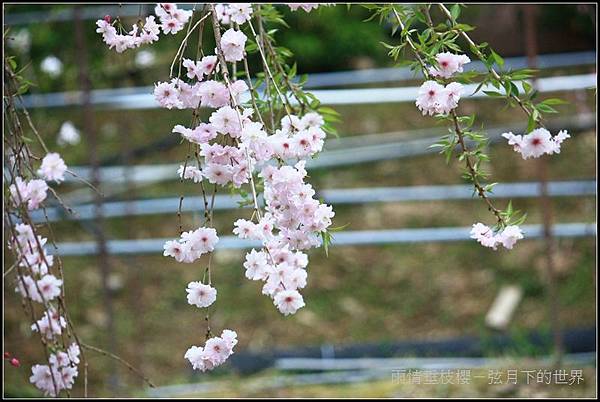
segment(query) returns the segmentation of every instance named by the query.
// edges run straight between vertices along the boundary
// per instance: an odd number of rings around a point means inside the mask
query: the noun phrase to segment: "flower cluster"
[[[445,86],[434,80],[426,80],[419,89],[416,100],[416,106],[424,115],[447,114],[454,110],[457,106],[463,91],[463,87],[460,83],[454,82],[447,83]],[[507,225],[501,232],[497,233],[487,226],[481,223],[473,224],[471,232],[471,238],[476,239],[481,245],[495,249],[501,244],[508,249],[512,249],[516,241],[523,238],[523,233],[517,225]],[[445,52],[435,55],[436,65],[429,68],[423,73],[444,82],[452,78],[454,74],[463,72],[463,66],[471,61],[466,55],[459,55]],[[510,135],[509,141],[517,137],[510,133],[503,136]]]
[[[26,182],[20,177],[15,177],[15,183],[9,186],[10,198],[15,208],[26,203],[29,210],[34,210],[39,208],[42,202],[46,199],[48,188],[47,181],[54,181],[57,183],[64,181],[64,174],[67,170],[67,167],[63,160],[58,153],[48,153],[43,159],[40,167],[37,172],[43,179],[33,179]]]
[[[301,250],[321,245],[321,236],[331,224],[331,219],[334,215],[332,208],[313,198],[315,191],[304,180],[306,176],[305,160],[322,150],[325,137],[323,116],[310,111],[299,117],[286,111],[279,124],[267,130],[257,109],[240,106],[249,87],[245,80],[228,80],[227,64],[234,65],[245,58],[247,37],[239,27],[251,19],[253,10],[250,4],[217,4],[214,8],[218,22],[232,26],[214,38],[218,40],[214,55],[206,55],[200,61],[181,57],[186,75],[155,84],[154,97],[161,107],[169,109],[195,109],[202,107],[214,109],[207,121],[197,121],[190,127],[178,124],[171,130],[195,147],[198,162],[197,166],[183,165],[176,171],[181,179],[201,183],[205,180],[210,183],[235,189],[250,183],[255,198],[254,174],[258,172],[264,183],[264,199],[266,204],[264,215],[258,205],[258,199],[254,198],[255,209],[252,220],[241,219],[235,222],[234,233],[242,238],[260,240],[263,246],[260,251],[254,250],[247,254],[244,265],[248,279],[264,281],[263,293],[270,296],[279,310],[286,315],[294,313],[305,304],[299,290],[306,286],[308,258]],[[181,239],[167,241],[164,245],[164,255],[173,257],[179,262],[192,263],[204,253],[212,251],[218,239],[215,229],[204,227],[194,231],[181,234]],[[209,370],[223,363],[231,353],[236,341],[236,332],[226,330],[221,337],[209,339],[204,347],[192,346],[185,355],[195,369]],[[208,284],[202,281],[189,282],[186,290],[188,303],[199,308],[210,307],[215,301],[218,293],[209,280]]]
[[[205,159],[205,165],[203,173],[210,183],[215,183],[221,185],[225,185],[228,183],[232,183],[234,187],[238,188],[243,184],[248,182],[250,177],[250,172],[252,168],[247,163],[254,164],[253,160],[248,161],[243,149],[237,147],[227,146],[223,146],[219,144],[202,144],[200,153]]]
[[[545,154],[556,154],[560,153],[561,144],[566,139],[571,137],[566,130],[561,130],[554,138],[546,128],[538,128],[525,135],[515,135],[511,132],[505,133],[501,135],[508,140],[508,144],[513,146],[513,148],[516,152],[520,153],[523,159],[533,158],[537,158]]]
[[[460,83],[454,82],[449,83],[445,86],[433,80],[428,80],[423,83],[419,89],[416,100],[416,106],[422,111],[423,115],[447,114],[458,106],[458,103],[463,92],[463,87]],[[450,53],[437,53],[436,58],[437,66],[431,66],[429,69],[429,75],[434,78],[447,79],[451,78],[455,73],[459,73],[463,71],[463,65],[470,62],[470,58],[465,55],[457,55]]]
[[[182,64],[187,70],[187,77],[191,79],[195,79],[199,81],[203,80],[205,76],[210,76],[215,69],[217,65],[217,57],[213,55],[205,56],[199,61],[194,61],[190,59],[184,59]]]
[[[160,29],[165,34],[175,34],[181,31],[192,15],[192,11],[178,9],[176,3],[159,3],[155,8],[155,15],[151,15],[146,18],[143,26],[141,23],[133,25],[131,31],[124,34],[118,32],[116,27],[111,22],[111,17],[107,15],[104,19],[100,19],[96,21],[97,28],[96,32],[102,34],[103,40],[112,50],[114,48],[119,54],[128,49],[137,48],[145,44],[151,44],[159,40]],[[155,20],[158,15],[160,24]]]
[[[46,251],[47,238],[38,235],[33,227],[25,223],[17,223],[14,227],[14,235],[8,240],[8,248],[14,252],[16,263],[23,272],[18,275],[15,291],[25,298],[44,306],[42,317],[31,325],[32,331],[39,332],[45,343],[53,345],[49,360],[49,365],[33,365],[30,381],[46,395],[55,396],[63,389],[71,389],[78,372],[77,366],[80,352],[77,344],[72,344],[65,351],[61,351],[61,342],[57,341],[67,326],[67,321],[59,312],[54,303],[61,296],[63,281],[51,273],[55,257]],[[15,177],[15,183],[9,187],[11,201],[16,208],[26,203],[28,210],[38,209],[46,198],[48,189],[46,181],[63,182],[67,166],[58,153],[47,153],[36,173],[44,179],[33,179],[26,182],[20,177]]]
[[[217,4],[215,8],[219,22],[228,25],[234,23],[240,25],[250,20],[253,12],[252,7],[250,3],[231,3],[229,4]]]
[[[481,223],[477,223],[473,225],[470,233],[470,237],[477,240],[482,245],[496,250],[498,245],[501,245],[507,249],[512,249],[514,245],[518,240],[524,238],[523,233],[518,226],[512,225],[507,226],[501,231],[495,232],[489,227]]]
[[[36,387],[44,392],[44,395],[53,397],[57,396],[57,391],[59,392],[64,389],[71,389],[78,374],[77,365],[80,361],[79,357],[80,353],[79,347],[76,343],[72,343],[65,352],[59,351],[50,355],[49,358],[50,365],[41,365],[37,364],[32,367],[32,373],[30,380]]]
[[[27,208],[30,210],[38,209],[40,205],[47,197],[48,185],[44,180],[38,179],[33,179],[26,182],[20,177],[15,177],[15,183],[9,186],[10,197],[13,204],[16,208],[22,204],[27,204]]]
[[[192,365],[193,369],[197,369],[203,372],[210,370],[224,363],[231,354],[232,356],[234,347],[237,343],[237,333],[234,331],[226,329],[222,333],[220,337],[214,337],[207,340],[204,347],[194,346],[190,347],[186,352],[184,356]]]
[[[260,173],[265,185],[264,194],[266,205],[266,214],[256,223],[242,219],[237,220],[233,231],[239,238],[259,240],[263,242],[263,250],[258,252],[254,249],[246,255],[244,266],[246,270],[246,277],[252,280],[264,280],[263,294],[270,296],[281,313],[285,315],[293,314],[305,304],[298,290],[306,287],[307,277],[306,267],[308,263],[307,255],[300,251],[321,245],[320,233],[325,231],[331,224],[331,218],[335,215],[331,207],[312,198],[315,192],[310,184],[305,183],[306,170],[304,169],[305,161],[300,161],[294,166],[273,167],[267,164]]]
[[[169,34],[167,33],[175,34],[182,30],[192,15],[194,11],[179,9],[175,3],[158,3],[155,8],[155,14],[160,20],[162,29],[164,34]]]
[[[462,84],[456,82],[448,83],[445,87],[435,81],[430,80],[423,83],[419,89],[416,101],[416,106],[422,111],[423,115],[447,114],[458,106],[458,102],[463,92],[463,88]]]
[[[230,105],[230,95],[234,96],[236,100],[239,100],[241,95],[248,90],[247,84],[242,80],[234,81],[229,89],[222,83],[214,80],[200,81],[193,83],[187,83],[182,80],[174,77],[170,82],[159,82],[155,84],[154,97],[161,107],[169,109],[195,109],[199,106],[214,108],[218,108]],[[186,59],[183,64],[187,66],[188,72],[188,77],[194,77],[197,79],[202,79],[199,77],[209,76],[215,68],[216,62],[215,56],[206,56],[201,60],[196,62]],[[208,139],[201,141],[205,143]],[[209,128],[207,125],[202,128]],[[232,118],[228,121],[232,122]],[[198,143],[198,141],[191,141]]]
[[[164,256],[170,256],[176,259],[178,262],[191,263],[199,258],[204,254],[213,251],[215,246],[218,241],[218,237],[215,229],[213,228],[202,227],[193,231],[183,232],[180,237],[180,240],[173,240],[167,241],[164,245]]]

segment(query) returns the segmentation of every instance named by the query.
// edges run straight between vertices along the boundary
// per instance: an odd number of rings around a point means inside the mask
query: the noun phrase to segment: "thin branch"
[[[211,13],[210,12],[205,15],[198,21],[196,23],[191,29],[189,29],[180,46],[171,64],[170,69],[170,77],[174,76],[173,75],[173,68],[178,57],[181,59],[183,55],[182,51],[183,51],[184,46],[187,44],[187,40],[192,32],[194,31],[196,27],[206,19]]]
[[[467,33],[460,29],[457,29],[459,33],[467,42],[470,46],[472,50],[477,56],[477,57],[483,61],[485,60],[485,56],[481,52],[475,42],[471,39]],[[522,100],[516,95],[511,93],[510,96],[520,107],[524,111],[528,117],[532,118],[533,114],[524,104]],[[456,25],[456,22],[451,13],[442,3],[438,4],[438,5],[442,12],[449,18],[453,25]],[[501,77],[491,65],[484,63],[487,67],[488,71],[492,74],[495,79],[501,81]],[[537,124],[544,128],[539,115],[535,120]]]
[[[139,370],[134,367],[129,363],[120,357],[112,353],[96,347],[89,345],[85,343],[81,342],[81,346],[86,349],[91,350],[117,361],[129,369],[129,370],[137,375],[145,381],[150,387],[155,388],[155,384],[148,378]]]

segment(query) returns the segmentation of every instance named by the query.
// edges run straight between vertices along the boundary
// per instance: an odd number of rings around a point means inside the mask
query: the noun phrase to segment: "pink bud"
[[[110,24],[111,22],[111,16],[109,15],[105,15],[104,19],[105,21],[106,22]]]
[[[20,366],[20,362],[17,358],[13,358],[10,360],[10,364],[15,367],[19,367]]]
[[[9,359],[10,357],[10,353],[8,352],[4,352],[4,357],[5,359]]]

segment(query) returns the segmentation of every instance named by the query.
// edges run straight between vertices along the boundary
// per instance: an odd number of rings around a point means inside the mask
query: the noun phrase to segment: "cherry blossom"
[[[329,6],[335,4],[333,3],[287,3],[291,10],[295,11],[301,8],[306,12],[308,13],[314,9],[316,9],[320,6]]]
[[[96,21],[97,28],[96,32],[101,34],[105,43],[120,54],[126,50],[138,47],[145,44],[151,44],[159,40],[160,29],[165,34],[175,34],[181,31],[192,15],[193,11],[178,9],[176,3],[159,3],[155,8],[155,15],[151,15],[145,18],[144,24],[134,24],[131,30],[126,34],[119,33],[109,18],[100,19]],[[160,19],[160,24],[156,22],[156,17]]]
[[[269,276],[269,269],[268,258],[267,254],[263,251],[256,252],[253,248],[251,252],[246,254],[246,260],[243,265],[246,270],[245,275],[248,279],[255,280],[267,280]]]
[[[56,396],[56,389],[57,387],[60,391],[58,379],[58,374],[55,370],[53,373],[48,365],[41,365],[37,364],[32,367],[32,374],[29,380],[33,384],[39,389],[43,391],[45,396],[49,395],[53,397]],[[52,379],[54,374],[54,380]],[[55,381],[56,383],[56,388],[55,385]]]
[[[206,285],[200,282],[190,282],[188,285],[186,290],[188,294],[187,299],[189,304],[194,305],[201,308],[210,306],[216,299],[217,294],[217,290],[209,285]]]
[[[177,108],[182,108],[183,106],[179,98],[179,92],[174,83],[170,82],[160,82],[156,84],[155,83],[154,96],[158,103],[163,107],[168,109]]]
[[[253,11],[250,3],[231,3],[227,4],[218,4],[215,6],[215,10],[220,23],[227,25],[231,24],[232,22],[240,25],[250,20]]]
[[[241,61],[244,57],[244,53],[245,43],[247,39],[246,35],[242,31],[231,28],[222,34],[220,45],[222,49],[225,60],[229,62]]]
[[[446,114],[457,107],[464,87],[459,83],[450,83],[445,87],[435,81],[428,80],[424,82],[419,89],[416,101],[416,106],[422,111],[423,115]]]
[[[222,82],[212,80],[201,83],[198,89],[198,94],[201,99],[201,105],[205,107],[218,108],[225,106],[229,104],[229,92],[226,86]]]
[[[177,171],[177,172],[180,177],[180,178],[193,180],[194,183],[198,183],[202,181],[203,177],[204,177],[201,170],[193,166],[187,166],[181,165]]]
[[[502,136],[508,140],[508,144],[513,146],[513,148],[516,152],[520,153],[523,159],[533,158],[537,158],[545,154],[560,153],[561,145],[564,140],[571,137],[566,130],[561,130],[554,138],[546,128],[538,128],[525,135],[516,135],[511,132],[503,133]]]
[[[203,80],[204,72],[199,62],[196,62],[190,59],[184,58],[182,64],[187,70],[187,77],[191,79]]]
[[[250,20],[253,12],[252,7],[250,3],[230,3],[228,12],[230,16],[230,20],[235,23],[240,25]]]
[[[452,77],[455,73],[459,73],[463,72],[463,66],[471,61],[469,57],[465,55],[458,55],[446,52],[438,53],[435,58],[438,66],[430,67],[429,72],[433,77],[445,78],[447,79]]]
[[[43,337],[49,340],[53,339],[57,335],[62,335],[62,329],[66,328],[67,324],[66,320],[61,316],[58,313],[54,308],[49,308],[45,313],[44,311],[42,318],[37,321],[36,324],[32,324],[31,327],[32,331],[37,331],[39,326],[40,333]]]
[[[181,125],[177,125],[173,128],[172,132],[181,134],[185,139],[196,144],[203,144],[208,142],[213,139],[217,136],[217,130],[213,124],[200,123],[198,126],[193,129],[186,128]]]
[[[164,251],[163,255],[173,257],[179,262],[191,263],[198,259],[203,254],[213,251],[215,246],[218,241],[218,237],[215,229],[213,228],[202,227],[193,231],[184,232],[182,233],[179,241],[175,240],[167,241],[164,245]]]
[[[204,347],[193,346],[188,349],[184,356],[192,365],[192,368],[203,372],[209,370],[211,370],[225,362],[233,353],[233,349],[237,343],[237,333],[234,331],[225,329],[222,333],[220,337],[214,337],[207,340]]]
[[[286,315],[293,314],[300,308],[305,306],[304,301],[300,293],[295,290],[284,290],[277,293],[274,298],[274,303],[282,314]]]
[[[30,210],[38,209],[41,203],[46,199],[47,195],[48,186],[44,180],[37,179],[33,179],[27,182],[26,182],[20,177],[15,177],[15,183],[9,186],[10,196],[14,206],[18,206],[23,203],[27,203],[27,208]]]
[[[64,174],[68,168],[65,163],[58,153],[48,153],[43,159],[40,167],[37,173],[47,181],[55,181],[59,183],[64,180]]]
[[[524,238],[522,230],[517,225],[512,225],[506,226],[501,232],[496,232],[491,228],[481,223],[477,223],[473,225],[471,232],[471,238],[475,239],[482,245],[496,250],[499,244],[508,249],[512,249],[517,240]]]
[[[37,286],[44,300],[49,301],[60,295],[60,291],[62,284],[62,280],[58,279],[53,275],[49,274],[44,276],[37,282]]]
[[[523,233],[519,227],[514,225],[510,225],[506,227],[501,233],[499,238],[499,242],[507,249],[512,249],[517,240],[524,238]]]

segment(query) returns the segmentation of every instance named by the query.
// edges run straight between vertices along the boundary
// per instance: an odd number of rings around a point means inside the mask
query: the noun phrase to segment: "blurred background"
[[[202,344],[205,328],[204,315],[186,302],[185,285],[201,276],[203,262],[189,266],[162,256],[162,240],[178,234],[177,208],[180,194],[185,195],[183,225],[190,229],[201,222],[200,190],[191,183],[180,183],[175,172],[188,151],[171,132],[173,125],[189,121],[190,113],[156,108],[151,94],[153,82],[167,80],[169,67],[183,34],[161,38],[157,44],[119,54],[109,50],[95,31],[95,20],[111,14],[132,21],[151,12],[153,5],[4,5],[5,55],[16,55],[25,77],[34,84],[23,98],[48,147],[61,153],[70,168],[91,181],[98,173],[103,200],[75,179],[57,189],[79,217],[68,217],[59,207],[48,210],[63,258],[67,300],[77,331],[84,341],[120,355],[160,386],[150,390],[139,378],[114,361],[88,351],[90,395],[97,396],[453,396],[595,396],[596,361],[596,5],[467,5],[460,19],[478,28],[471,35],[476,42],[487,42],[506,59],[505,68],[539,67],[539,98],[559,97],[568,101],[548,123],[553,132],[565,128],[572,134],[559,155],[524,161],[498,136],[504,131],[523,132],[528,122],[519,111],[504,108],[504,101],[478,97],[461,99],[461,113],[475,113],[490,135],[490,170],[502,208],[512,198],[514,208],[528,212],[526,236],[512,251],[487,249],[468,239],[468,226],[477,221],[490,222],[484,203],[472,199],[469,185],[461,179],[461,166],[428,149],[446,131],[415,109],[413,96],[393,89],[419,86],[421,79],[393,62],[380,42],[396,43],[388,28],[370,20],[368,11],[358,6],[323,7],[308,14],[279,7],[290,27],[277,32],[278,43],[294,52],[299,72],[309,74],[307,88],[341,114],[337,137],[329,138],[323,153],[310,164],[310,180],[321,197],[335,208],[334,226],[347,226],[335,236],[327,257],[322,249],[310,251],[309,282],[303,294],[308,305],[293,316],[283,317],[261,292],[260,284],[246,279],[242,265],[245,252],[234,243],[214,253],[212,278],[220,296],[211,311],[213,330],[236,329],[240,341],[229,363],[208,374],[193,372],[182,356],[191,344]],[[43,354],[23,315],[12,277],[4,278],[4,347],[21,359],[21,368],[4,367],[5,396],[38,396],[29,382],[30,368]],[[488,368],[541,368],[582,369],[585,381],[577,385],[490,385]],[[472,385],[404,384],[394,376],[397,369],[427,369],[432,367],[472,369]],[[230,235],[234,219],[250,217],[251,211],[238,209],[227,193],[216,201],[215,221],[219,234]],[[92,89],[89,100],[79,92],[87,81]],[[215,45],[207,39],[203,49],[209,52]],[[99,216],[92,206],[103,202]],[[81,374],[74,394],[81,393]]]

